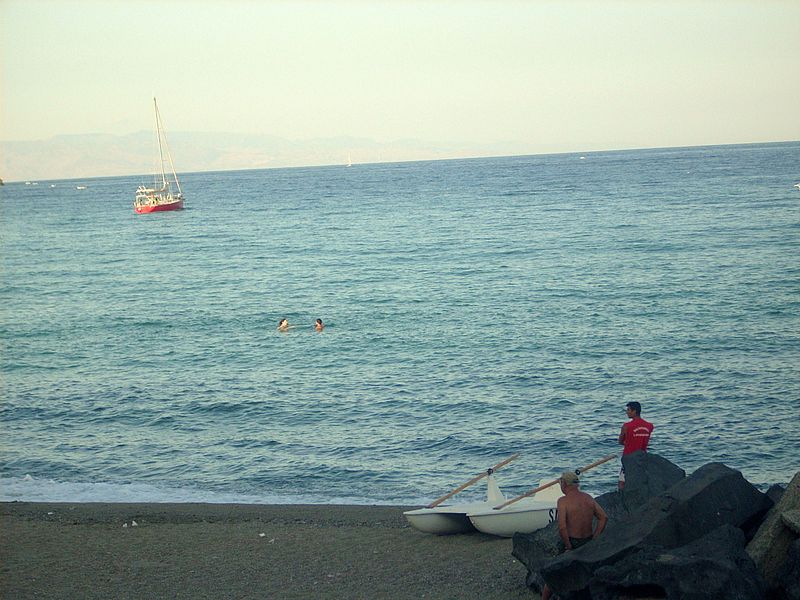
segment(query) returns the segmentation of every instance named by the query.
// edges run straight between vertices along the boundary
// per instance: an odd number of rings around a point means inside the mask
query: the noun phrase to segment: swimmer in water
[[[287,319],[285,318],[284,318],[279,321],[278,330],[279,331],[285,332],[289,330],[289,324]]]
[[[320,318],[317,318],[315,322],[315,330],[319,332],[323,330],[325,326]]]

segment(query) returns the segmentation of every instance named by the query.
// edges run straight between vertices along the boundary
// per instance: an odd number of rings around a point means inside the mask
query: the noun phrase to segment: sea
[[[760,488],[787,483],[800,466],[800,192],[800,142],[792,142],[181,174],[186,209],[138,216],[132,210],[134,191],[148,176],[6,183],[1,189],[2,277],[0,288],[0,501],[283,503],[418,505],[429,502],[513,454],[520,458],[497,471],[496,479],[508,498],[620,450],[617,439],[629,400],[642,403],[642,416],[656,425],[649,449],[690,472],[709,462],[723,462]],[[595,495],[617,488],[618,458],[583,473],[582,487]],[[293,326],[287,333],[276,331],[282,317]],[[480,482],[461,495],[485,494]],[[312,327],[318,317],[327,325],[321,333]]]

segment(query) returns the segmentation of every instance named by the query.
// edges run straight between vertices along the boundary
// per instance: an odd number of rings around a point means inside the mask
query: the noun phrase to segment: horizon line
[[[655,146],[608,148],[596,150],[571,150],[551,152],[539,152],[520,154],[496,155],[482,155],[436,158],[430,159],[412,159],[353,163],[352,166],[361,165],[383,165],[468,160],[514,158],[533,156],[557,156],[573,154],[578,155],[600,154],[604,153],[667,150],[672,149],[693,149],[735,146],[785,144],[800,143],[800,139],[792,140],[699,144],[672,146]],[[310,165],[290,165],[266,167],[247,167],[228,169],[180,171],[181,176],[206,173],[226,173],[244,171],[279,170],[294,169],[308,169],[343,166],[342,163],[332,162]],[[133,177],[152,174],[148,173],[87,176],[48,179],[36,178],[35,182],[72,181],[94,179],[107,179],[125,177]],[[5,180],[0,177],[3,184],[18,183],[33,183],[34,180],[21,179]],[[120,137],[127,134],[57,134],[61,135],[111,135]],[[315,138],[319,139],[336,139],[334,138]],[[29,140],[33,142],[38,140]]]

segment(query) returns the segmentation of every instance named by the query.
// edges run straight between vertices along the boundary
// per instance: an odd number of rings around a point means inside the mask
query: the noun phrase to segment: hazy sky
[[[800,139],[800,1],[518,1],[313,1],[27,0],[0,0],[2,93],[0,140],[29,140],[74,133],[126,133],[152,128],[151,95],[157,95],[168,131],[252,132],[297,139],[349,135],[388,141],[407,137],[430,141],[486,144],[515,139],[536,152],[792,140]]]

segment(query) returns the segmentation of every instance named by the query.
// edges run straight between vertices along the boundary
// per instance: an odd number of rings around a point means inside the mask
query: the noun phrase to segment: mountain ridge
[[[379,142],[368,138],[345,136],[304,140],[291,140],[273,135],[225,132],[180,131],[169,134],[168,140],[176,169],[180,172],[194,172],[327,165],[332,164],[394,162],[413,160],[430,160],[529,152],[521,144],[513,142],[476,145],[449,143],[435,143],[412,139]],[[126,134],[95,133],[83,134],[60,134],[44,140],[22,141],[0,141],[0,176],[6,181],[66,179],[147,174],[153,172],[156,152],[154,133],[145,130]]]

